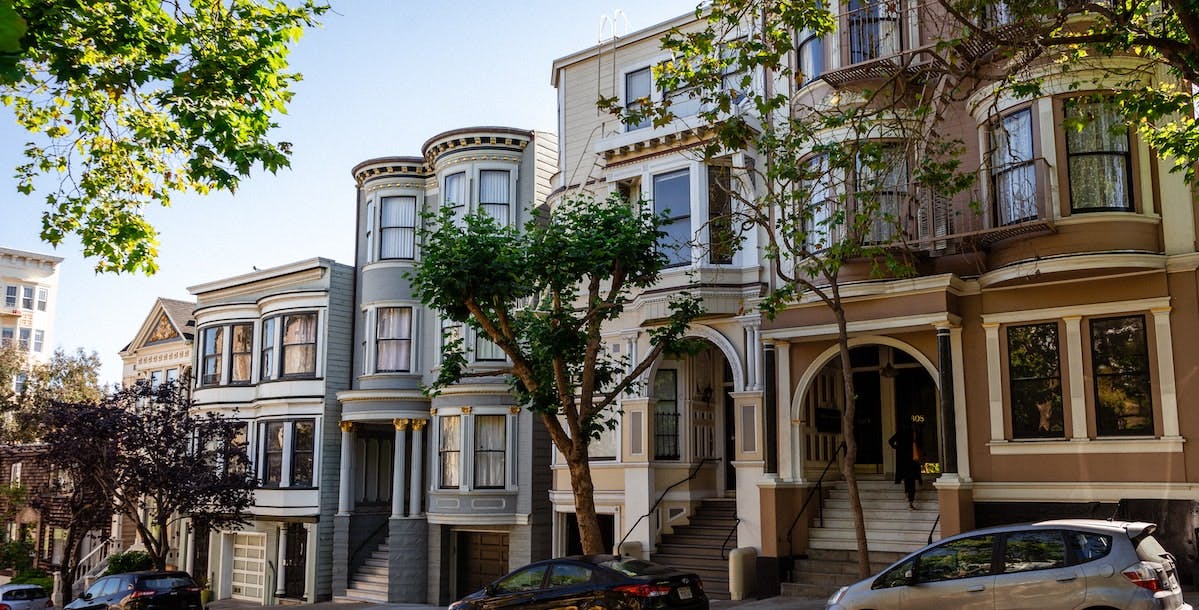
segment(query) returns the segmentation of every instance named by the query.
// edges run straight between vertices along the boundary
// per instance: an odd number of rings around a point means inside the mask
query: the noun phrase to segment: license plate
[[[685,600],[692,599],[693,595],[691,587],[681,587],[676,590],[679,598]]]

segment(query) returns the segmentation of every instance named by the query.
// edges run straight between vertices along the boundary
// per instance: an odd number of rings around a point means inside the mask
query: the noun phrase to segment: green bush
[[[19,573],[9,581],[13,584],[27,584],[40,585],[48,594],[52,593],[54,581],[53,576],[42,570],[34,569],[30,569]]]
[[[107,569],[105,570],[104,575],[126,573],[152,569],[154,566],[153,560],[148,553],[141,551],[126,551],[128,552],[116,553],[109,556]]]
[[[0,569],[10,569],[15,573],[21,573],[30,570],[33,564],[32,558],[33,550],[32,544],[26,541],[20,540],[12,541],[0,542]]]

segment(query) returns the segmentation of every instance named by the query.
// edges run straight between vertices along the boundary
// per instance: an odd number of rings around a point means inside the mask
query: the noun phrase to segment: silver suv
[[[1140,522],[1122,522],[1081,519],[1050,521],[977,530],[953,536],[914,552],[873,577],[842,588],[828,600],[827,610],[921,610],[930,608],[1029,610],[1081,610],[1117,608],[1123,610],[1193,610],[1183,599],[1174,559],[1153,536],[1156,525]]]

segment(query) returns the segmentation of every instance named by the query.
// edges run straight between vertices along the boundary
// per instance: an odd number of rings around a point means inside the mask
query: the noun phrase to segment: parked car
[[[956,608],[960,610],[991,609],[1080,610],[1118,608],[1125,610],[1193,610],[1183,601],[1175,561],[1153,536],[1156,526],[1150,523],[1089,520],[1048,521],[983,529],[956,535],[914,552],[873,577],[842,588],[828,600],[828,610]]]
[[[81,596],[65,606],[64,610],[201,610],[200,588],[188,573],[179,571],[148,571],[105,576],[95,581]]]
[[[9,584],[0,586],[0,610],[43,610],[53,607],[53,603],[42,586],[29,584]]]
[[[708,610],[709,602],[698,576],[646,561],[607,555],[593,556],[575,556],[537,562],[518,569],[451,605],[449,610],[487,610],[495,608],[546,608],[573,607],[579,610],[665,609],[676,610]]]

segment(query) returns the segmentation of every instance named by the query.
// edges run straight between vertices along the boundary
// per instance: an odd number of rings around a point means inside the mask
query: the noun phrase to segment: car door
[[[70,606],[71,610],[106,610],[120,583],[120,577],[111,576],[99,579],[90,587],[74,602]]]
[[[572,562],[559,562],[552,564],[549,572],[546,588],[537,595],[531,608],[545,609],[558,608],[587,608],[589,602],[597,598],[594,569],[583,564]]]
[[[28,589],[16,588],[0,592],[0,602],[7,606],[12,610],[29,610],[30,606],[29,598],[30,590]]]
[[[544,587],[545,578],[549,568],[549,564],[536,564],[517,571],[488,586],[486,596],[481,602],[481,606],[487,610],[506,608],[527,608],[532,605],[536,596],[541,592]]]
[[[994,559],[995,535],[988,534],[950,540],[925,550],[917,557],[916,568],[909,585],[903,588],[901,597],[903,610],[926,610],[930,608],[953,608],[957,610],[992,610],[995,604],[993,567]]]
[[[1046,610],[1075,608],[1082,604],[1086,596],[1085,577],[1080,567],[1068,565],[1066,545],[1062,530],[1025,530],[1007,533],[1003,538],[1001,556],[1003,561],[995,582],[996,608],[1004,610]]]

